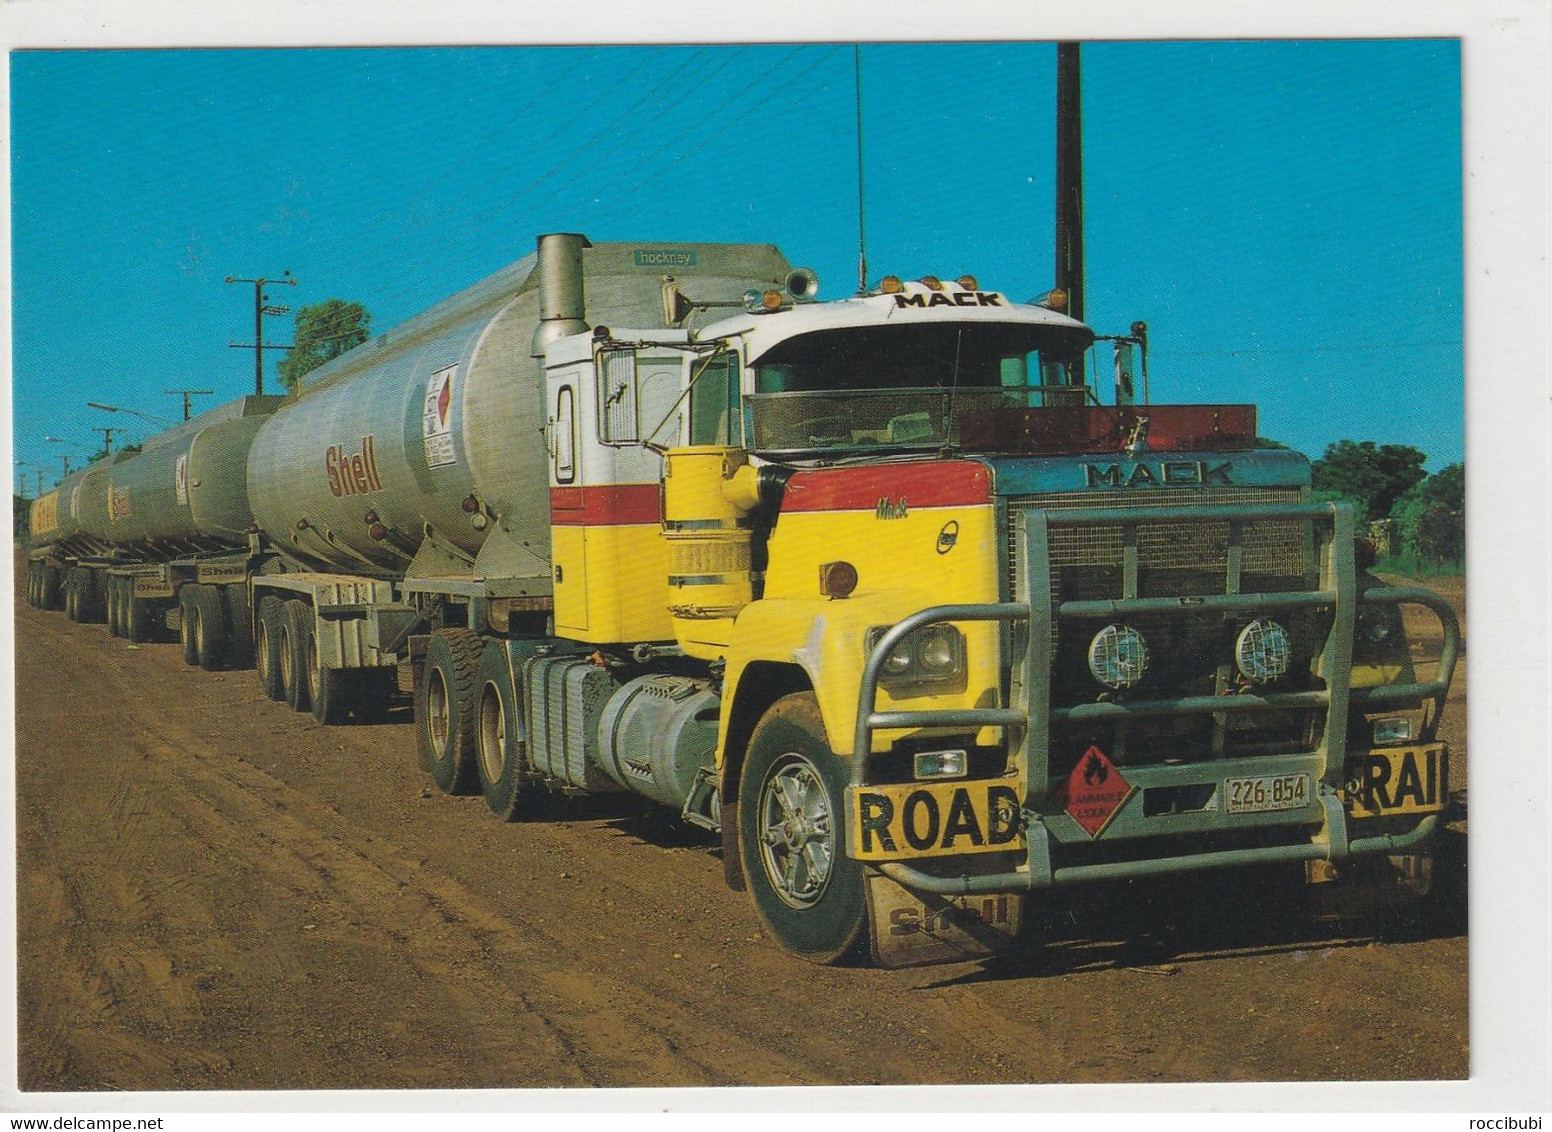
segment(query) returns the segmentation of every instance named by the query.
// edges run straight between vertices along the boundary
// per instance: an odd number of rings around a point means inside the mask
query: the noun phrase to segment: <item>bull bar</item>
[[[876,641],[863,667],[852,751],[852,786],[866,786],[866,763],[875,730],[996,727],[1020,735],[1026,860],[1021,868],[988,874],[938,875],[899,861],[878,863],[879,871],[908,888],[948,896],[1036,890],[1055,885],[1262,863],[1330,860],[1374,852],[1404,853],[1425,843],[1439,825],[1439,813],[1423,815],[1409,831],[1348,839],[1347,819],[1337,787],[1343,773],[1349,709],[1374,710],[1431,700],[1438,720],[1459,653],[1459,627],[1452,608],[1439,595],[1417,587],[1372,587],[1361,595],[1364,603],[1425,605],[1440,619],[1444,641],[1434,680],[1369,688],[1349,686],[1358,593],[1351,508],[1345,504],[1292,503],[1233,506],[1088,508],[1058,511],[1023,509],[1015,602],[930,606],[896,623]],[[1049,791],[1050,722],[1268,711],[1324,706],[1327,717],[1320,742],[1312,752],[1231,760],[1198,760],[1184,766],[1126,767],[1138,786],[1221,780],[1227,767],[1249,774],[1308,770],[1317,784],[1308,815],[1294,810],[1260,824],[1314,824],[1320,828],[1305,841],[1120,861],[1053,866],[1052,829],[1029,804]],[[1333,610],[1332,626],[1315,662],[1327,686],[1311,691],[1082,704],[1054,709],[1050,705],[1055,623],[1063,619],[1140,615],[1169,616],[1254,613],[1314,606]],[[1008,707],[878,711],[878,682],[887,657],[906,636],[929,623],[1001,621],[1010,645],[1023,635],[1022,661],[1010,664]],[[1200,521],[1205,518],[1229,523],[1225,593],[1185,598],[1137,597],[1139,571],[1136,529],[1140,523]],[[1052,602],[1048,535],[1053,527],[1117,525],[1124,534],[1123,597],[1117,600]],[[1301,520],[1328,533],[1316,545],[1320,580],[1312,591],[1238,593],[1244,524],[1264,520]],[[1208,817],[1203,827],[1230,830],[1259,824]]]

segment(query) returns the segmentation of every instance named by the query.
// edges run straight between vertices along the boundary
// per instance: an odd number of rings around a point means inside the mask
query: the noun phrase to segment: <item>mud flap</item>
[[[908,890],[888,878],[869,869],[866,879],[872,957],[880,967],[895,968],[972,960],[988,957],[1006,948],[1018,934],[1024,898],[1019,893],[950,898]]]
[[[1344,862],[1340,867],[1319,860],[1306,862],[1307,906],[1311,914],[1318,920],[1339,920],[1386,911],[1398,911],[1415,905],[1427,897],[1433,889],[1435,873],[1432,853],[1388,856],[1375,854]]]

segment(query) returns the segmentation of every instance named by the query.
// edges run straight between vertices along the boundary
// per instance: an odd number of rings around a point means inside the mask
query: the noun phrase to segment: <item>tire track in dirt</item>
[[[1118,889],[1075,904],[1059,894],[1036,898],[1030,944],[1002,962],[904,971],[811,968],[764,941],[743,896],[725,890],[714,840],[654,816],[633,799],[566,799],[543,805],[532,821],[493,823],[477,799],[448,799],[425,789],[401,705],[394,724],[325,728],[262,697],[251,672],[203,673],[185,669],[174,645],[139,648],[18,603],[18,792],[22,1074],[25,1088],[271,1088],[902,1083],[1458,1076],[1465,1072],[1465,941],[1461,928],[1368,946],[1373,935],[1263,921],[1271,899],[1253,888],[1234,905],[1187,887]]]

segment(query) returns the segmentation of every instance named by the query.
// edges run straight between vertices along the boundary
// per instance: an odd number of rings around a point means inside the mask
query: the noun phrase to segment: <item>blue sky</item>
[[[365,302],[381,331],[529,252],[542,231],[582,231],[594,239],[767,241],[821,274],[823,298],[856,288],[857,232],[853,49],[848,45],[742,46],[13,52],[11,59],[14,457],[55,480],[68,453],[77,466],[105,426],[128,426],[131,440],[156,429],[141,419],[86,408],[97,400],[168,418],[181,414],[172,388],[214,388],[204,408],[252,390],[252,353],[227,346],[252,340],[252,290],[222,280],[291,270],[301,285],[274,291],[273,301],[294,307],[336,296]],[[1261,431],[1314,455],[1341,437],[1420,446],[1434,470],[1463,457],[1460,56],[1455,40],[1092,43],[1083,51],[1089,320],[1103,333],[1148,321],[1155,401],[1252,401],[1261,406]],[[862,57],[869,274],[967,272],[1021,300],[1049,288],[1052,275],[1054,46],[1009,44],[865,45]],[[289,342],[290,318],[267,321],[268,340]]]

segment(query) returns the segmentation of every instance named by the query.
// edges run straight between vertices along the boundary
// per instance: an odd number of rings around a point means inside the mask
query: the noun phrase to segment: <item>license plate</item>
[[[1285,774],[1226,778],[1223,785],[1225,811],[1229,814],[1260,813],[1299,809],[1309,804],[1311,797],[1311,783],[1309,774]]]
[[[846,791],[848,855],[857,860],[894,860],[913,857],[955,855],[1015,849],[1021,846],[1020,805],[1017,789],[1005,780],[854,786]]]
[[[1438,812],[1445,806],[1448,788],[1447,749],[1443,742],[1392,748],[1381,748],[1349,755],[1345,767],[1345,791],[1353,817],[1368,817],[1398,814]]]

